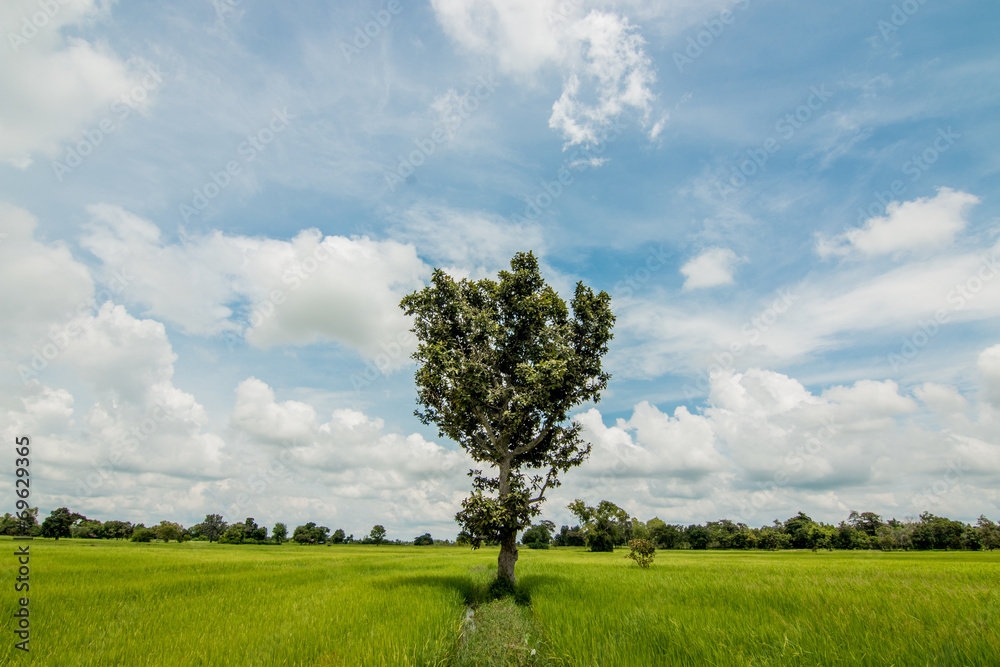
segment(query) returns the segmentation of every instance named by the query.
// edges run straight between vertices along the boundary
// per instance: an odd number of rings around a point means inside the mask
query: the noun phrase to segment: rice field
[[[470,613],[468,604],[479,602],[495,569],[497,550],[450,547],[341,546],[329,547],[220,545],[195,542],[176,544],[37,539],[31,542],[31,655],[14,649],[14,635],[5,631],[0,664],[62,665],[456,665],[460,664],[625,665],[1000,665],[1000,553],[762,552],[660,551],[651,569],[640,570],[620,552],[599,555],[582,549],[522,550],[517,574],[531,606],[491,602]],[[3,539],[4,594],[0,597],[7,630],[17,605],[13,540]]]

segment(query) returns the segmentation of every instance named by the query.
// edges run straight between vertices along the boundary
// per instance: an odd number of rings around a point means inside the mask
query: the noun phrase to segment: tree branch
[[[528,452],[535,448],[548,434],[552,428],[552,421],[551,418],[538,435],[530,442],[515,448],[512,452],[514,456],[518,456]]]
[[[545,491],[550,483],[552,475],[556,472],[554,468],[550,468],[550,469],[546,475],[546,478],[541,488],[537,497],[533,499],[529,499],[527,502],[529,505],[538,503],[544,500],[544,495]]]
[[[477,418],[484,429],[495,453],[501,458],[504,456],[504,452],[502,452],[496,437],[485,415],[480,407],[476,406],[474,412]]]

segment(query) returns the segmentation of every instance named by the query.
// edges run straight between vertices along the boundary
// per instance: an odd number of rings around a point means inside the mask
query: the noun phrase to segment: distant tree
[[[865,532],[860,532],[852,525],[843,521],[836,527],[836,531],[832,539],[834,548],[849,550],[867,548],[867,536]]]
[[[624,543],[624,526],[632,524],[627,512],[610,501],[603,500],[595,507],[586,506],[581,500],[575,500],[567,506],[581,521],[585,527],[587,544],[592,551],[613,551],[615,545]]]
[[[15,536],[25,536],[40,535],[40,527],[37,520],[38,514],[38,507],[33,508],[26,508],[13,514],[6,513],[0,523],[0,534]],[[18,503],[26,503],[22,499]]]
[[[247,517],[244,523],[244,540],[260,544],[267,541],[267,531],[266,527],[258,526],[252,517]]]
[[[41,528],[41,533],[43,537],[51,537],[57,540],[61,537],[71,537],[71,527],[76,520],[83,517],[80,515],[71,513],[67,508],[63,507],[52,511],[49,516],[43,522]]]
[[[165,520],[162,520],[158,526],[154,530],[156,537],[166,542],[171,540],[182,541],[184,531],[183,527],[179,524]]]
[[[521,543],[526,546],[533,549],[548,549],[550,545],[551,535],[554,529],[554,524],[550,521],[544,521],[528,528],[522,536]]]
[[[741,550],[752,549],[758,547],[758,540],[756,535],[750,530],[742,530],[731,535],[729,539],[729,548]]]
[[[694,524],[687,527],[684,532],[684,537],[692,549],[707,549],[709,545],[711,537],[711,533],[707,527],[698,524]]]
[[[370,532],[370,537],[376,546],[380,545],[384,541],[386,534],[385,528],[381,525],[375,525]]]
[[[797,515],[786,520],[783,526],[784,531],[788,536],[790,540],[792,548],[799,549],[812,548],[814,545],[812,538],[812,527],[816,525],[814,521],[808,516],[800,511]]]
[[[228,525],[220,514],[208,514],[200,525],[200,533],[204,536],[211,542],[219,540],[222,534],[226,532]]]
[[[814,551],[820,549],[833,550],[833,541],[836,534],[836,528],[830,525],[813,523],[810,527],[809,532],[809,541]]]
[[[344,530],[338,528],[333,534],[331,540],[333,544],[342,544],[345,542],[346,538]]]
[[[554,546],[575,546],[577,547],[586,546],[586,538],[583,530],[578,526],[571,527],[563,525],[559,533],[555,535],[553,542]]]
[[[430,286],[406,296],[400,303],[407,315],[413,316],[418,346],[413,356],[419,365],[415,378],[421,411],[416,413],[424,424],[437,424],[441,436],[457,441],[477,463],[484,463],[495,471],[493,477],[473,469],[473,490],[456,516],[462,528],[474,536],[476,546],[492,539],[500,542],[497,577],[509,587],[514,584],[518,533],[538,515],[547,490],[559,485],[559,475],[586,460],[591,448],[580,437],[581,425],[568,421],[570,410],[583,402],[599,400],[610,376],[602,370],[601,359],[607,352],[614,320],[608,295],[577,283],[571,313],[564,300],[541,277],[537,259],[531,252],[514,255],[510,271],[500,271],[499,280],[457,281],[438,268],[434,271]]]
[[[287,540],[287,526],[281,522],[276,522],[272,531],[272,538],[275,543],[280,545]]]
[[[759,529],[757,545],[759,549],[772,550],[786,549],[791,547],[791,540],[787,533],[783,532],[779,526],[767,526]]]
[[[878,529],[884,525],[879,515],[872,512],[863,512],[859,514],[857,511],[852,511],[849,516],[848,522],[857,530],[871,537],[876,537],[878,533]]]
[[[473,536],[469,533],[463,530],[458,533],[456,540],[456,544],[460,546],[471,546],[473,543]]]
[[[637,518],[633,517],[631,521],[630,539],[650,540],[650,533],[645,523],[641,522]]]
[[[228,527],[224,533],[219,537],[218,542],[221,544],[242,544],[246,539],[246,525],[242,523],[234,523]]]
[[[980,534],[980,542],[983,549],[992,550],[1000,548],[1000,527],[995,523],[987,518],[982,514],[977,521],[976,529]]]
[[[329,538],[329,528],[322,526],[317,526],[313,521],[294,529],[292,540],[302,544],[325,544]]]
[[[433,545],[434,541],[429,533],[426,533],[422,535],[415,538],[413,542],[414,546],[422,546]]]
[[[84,519],[75,523],[71,527],[71,535],[74,538],[91,539],[102,539],[106,537],[103,525],[100,521]]]
[[[746,525],[734,523],[732,520],[726,519],[707,523],[706,526],[710,533],[709,548],[728,549],[733,548],[734,537],[742,531],[746,529]]]
[[[660,548],[665,549],[674,549],[679,547],[682,539],[682,534],[680,529],[676,526],[667,524],[656,516],[647,522],[651,540]]]

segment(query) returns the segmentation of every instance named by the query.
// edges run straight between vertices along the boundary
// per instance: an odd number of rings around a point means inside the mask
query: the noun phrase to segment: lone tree
[[[610,376],[601,369],[601,359],[607,351],[615,319],[610,308],[610,297],[604,290],[598,294],[578,282],[569,312],[565,301],[541,278],[536,257],[530,253],[518,253],[511,259],[511,271],[500,271],[498,280],[458,281],[436,268],[430,285],[403,298],[401,305],[407,315],[413,315],[418,347],[412,357],[420,364],[415,376],[418,403],[425,408],[414,413],[425,424],[437,424],[439,436],[454,439],[479,463],[488,464],[489,471],[470,470],[473,489],[456,518],[478,547],[484,542],[499,542],[498,580],[514,585],[518,534],[537,515],[546,490],[560,485],[558,474],[584,462],[591,449],[579,436],[580,424],[567,422],[569,409],[586,401],[598,402]]]
[[[386,534],[386,529],[381,525],[374,525],[370,533],[370,537],[377,547],[384,541]]]

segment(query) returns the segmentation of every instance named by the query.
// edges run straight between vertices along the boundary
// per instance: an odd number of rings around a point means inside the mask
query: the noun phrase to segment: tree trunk
[[[501,540],[501,549],[498,558],[498,579],[506,580],[512,585],[516,584],[515,573],[515,565],[518,558],[518,550],[516,544],[516,532],[512,532],[503,536]]]

